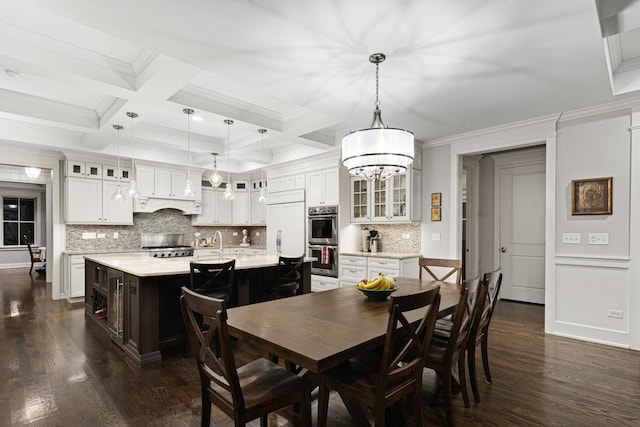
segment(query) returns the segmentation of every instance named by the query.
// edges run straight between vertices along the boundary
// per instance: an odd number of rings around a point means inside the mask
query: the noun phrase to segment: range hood
[[[186,215],[198,215],[202,213],[202,208],[201,201],[169,199],[153,198],[137,198],[134,202],[133,213],[149,213],[164,209],[174,209],[182,211]]]

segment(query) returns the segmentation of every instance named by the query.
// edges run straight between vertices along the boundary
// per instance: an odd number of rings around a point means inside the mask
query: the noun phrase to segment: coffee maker
[[[365,227],[362,231],[361,240],[361,252],[370,252],[374,253],[379,251],[380,247],[380,235],[377,230],[369,229]]]
[[[365,228],[361,230],[361,252],[370,252],[370,238],[369,229],[365,227]]]

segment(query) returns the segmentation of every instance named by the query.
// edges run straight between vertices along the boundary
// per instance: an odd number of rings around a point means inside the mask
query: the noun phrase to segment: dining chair
[[[214,404],[233,420],[236,426],[243,426],[250,420],[260,418],[260,425],[264,427],[268,425],[267,414],[297,403],[299,408],[300,425],[311,426],[311,396],[312,384],[306,379],[291,372],[264,358],[259,358],[240,367],[236,367],[227,322],[227,305],[224,300],[205,296],[182,286],[180,301],[191,350],[195,360],[200,378],[202,409],[201,426],[209,426],[211,421],[211,405]],[[209,326],[204,331],[200,328],[198,318]]]
[[[488,350],[488,335],[491,319],[496,306],[501,285],[502,279],[502,273],[500,268],[483,275],[483,281],[487,286],[485,303],[477,323],[473,330],[468,341],[467,352],[469,375],[475,402],[481,402],[477,381],[475,362],[475,349],[479,343],[481,346],[482,359],[485,376],[488,383],[491,385],[492,381],[489,367]]]
[[[427,274],[432,279],[436,281],[449,282],[454,282],[460,285],[461,283],[462,259],[451,259],[425,258],[421,257],[418,261],[419,265],[419,278],[423,279],[423,272]]]
[[[302,268],[304,260],[304,255],[297,257],[291,257],[279,256],[277,275],[272,291],[272,296],[275,298],[282,298],[296,295],[297,291],[302,287]]]
[[[189,288],[197,293],[211,297],[225,300],[228,305],[233,305],[232,298],[235,269],[235,259],[217,263],[202,263],[190,262],[190,281]]]
[[[474,321],[478,317],[478,313],[484,306],[484,300],[486,296],[486,285],[477,277],[464,282],[460,292],[460,296],[450,329],[440,330],[436,324],[431,344],[425,356],[425,367],[435,370],[438,376],[442,381],[442,387],[445,411],[448,425],[453,426],[452,398],[453,386],[458,385],[462,393],[465,407],[469,409],[470,405],[466,381],[465,352],[467,347],[467,343]]]
[[[43,262],[43,260],[42,260],[39,252],[34,251],[27,236],[28,235],[23,235],[23,240],[24,244],[26,244],[30,255],[31,265],[29,274],[30,273],[31,275],[34,265],[34,263],[39,262]]]
[[[370,352],[352,359],[341,365],[330,370],[321,376],[318,403],[318,427],[326,427],[329,395],[329,389],[336,390],[345,402],[358,402],[371,410],[376,426],[384,426],[386,409],[403,398],[408,397],[412,400],[414,425],[422,426],[422,375],[425,350],[429,347],[440,303],[439,286],[430,290],[410,295],[391,297],[388,306],[389,315],[384,345],[382,352]],[[407,319],[406,313],[420,308],[426,309],[420,321],[413,323]],[[364,421],[355,419],[355,414],[351,412],[357,425],[361,425]]]

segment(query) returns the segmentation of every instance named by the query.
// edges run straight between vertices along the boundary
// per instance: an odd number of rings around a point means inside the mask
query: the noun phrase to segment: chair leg
[[[31,266],[30,271],[29,273],[31,274],[33,269],[34,263],[35,262],[31,261]]]
[[[268,414],[267,414],[260,416],[260,423],[261,427],[267,427],[268,425]]]
[[[443,369],[443,390],[444,404],[447,421],[447,425],[450,427],[453,427],[453,422],[452,401],[451,403],[452,395],[452,373],[450,365],[447,369]]]
[[[465,408],[470,408],[470,404],[467,386],[466,381],[466,376],[465,355],[463,351],[458,358],[458,370],[459,384],[463,397]]]
[[[475,351],[476,345],[475,341],[468,347],[467,352],[468,365],[469,375],[471,386],[475,402],[480,402],[480,395],[477,381],[477,377],[475,359]]]
[[[203,390],[202,397],[202,410],[201,427],[206,427],[210,426],[211,416],[211,403],[206,396],[206,394]]]
[[[303,393],[302,399],[299,403],[301,407],[299,413],[301,426],[306,427],[311,427],[312,423],[311,418],[312,420],[311,407],[311,391]]]
[[[489,366],[488,353],[488,329],[484,334],[481,344],[482,358],[484,371],[486,379],[489,384],[492,384],[492,380]]]
[[[413,422],[415,427],[423,427],[422,414],[422,386],[421,382],[414,392],[413,400],[412,405],[413,403],[413,416],[414,420]]]

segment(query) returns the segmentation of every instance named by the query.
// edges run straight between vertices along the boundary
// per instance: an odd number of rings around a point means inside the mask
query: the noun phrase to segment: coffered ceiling
[[[186,2],[164,0],[108,1],[64,0],[0,1],[0,142],[55,151],[75,151],[116,154],[114,124],[125,125],[121,140],[122,155],[130,155],[131,121],[124,113],[132,110],[141,116],[134,121],[135,157],[184,165],[188,162],[185,107],[193,108],[201,120],[190,123],[193,166],[211,167],[211,152],[220,152],[219,165],[227,169],[227,117],[236,121],[230,129],[230,170],[240,172],[339,149],[341,137],[350,130],[370,126],[375,92],[375,67],[367,61],[370,53],[383,52],[388,58],[380,67],[380,104],[386,125],[413,130],[418,142],[606,102],[634,94],[635,86],[613,93],[605,38],[606,18],[623,14],[637,2],[619,0],[617,10],[586,0],[502,0],[410,1],[193,0]],[[632,41],[620,51],[620,57],[637,56],[639,43]],[[263,153],[258,128],[266,128]]]

